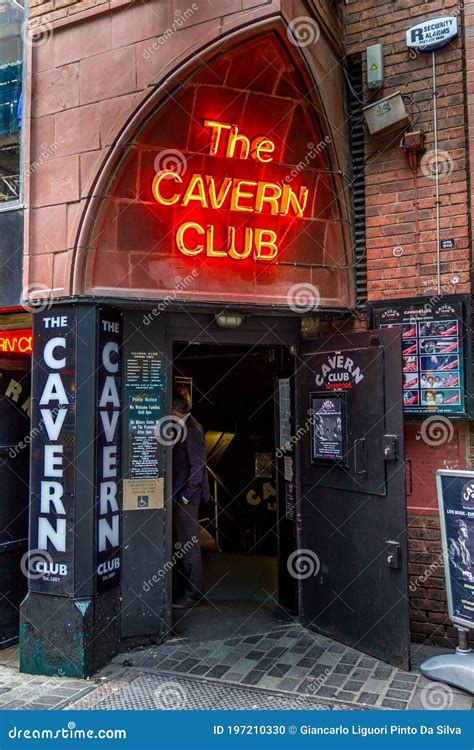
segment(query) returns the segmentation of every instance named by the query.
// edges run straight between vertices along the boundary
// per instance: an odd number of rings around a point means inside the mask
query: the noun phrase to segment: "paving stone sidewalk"
[[[187,638],[177,638],[159,646],[154,646],[120,655],[113,662],[118,665],[159,670],[174,675],[198,677],[208,680],[224,682],[230,685],[249,686],[305,697],[311,697],[354,705],[361,708],[394,709],[472,709],[472,697],[464,692],[426,679],[418,670],[419,664],[426,658],[443,650],[413,645],[413,672],[406,672],[304,628],[296,624],[277,627],[271,632],[198,643]]]
[[[201,642],[185,638],[174,638],[164,644],[119,654],[113,662],[89,680],[70,679],[62,676],[42,677],[20,674],[17,665],[18,655],[16,647],[0,653],[0,710],[105,709],[136,706],[137,709],[160,709],[157,691],[172,689],[171,694],[185,695],[185,702],[174,707],[188,709],[196,692],[202,694],[201,708],[214,708],[235,701],[246,704],[258,693],[257,707],[294,707],[371,709],[471,710],[473,703],[472,696],[443,684],[429,681],[418,672],[419,664],[438,650],[422,646],[413,646],[413,672],[404,671],[305,629],[296,624],[277,626],[272,632]]]

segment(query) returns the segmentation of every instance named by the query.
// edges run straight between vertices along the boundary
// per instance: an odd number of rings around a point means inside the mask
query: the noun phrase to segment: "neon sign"
[[[32,333],[31,329],[16,329],[18,330],[0,331],[0,354],[32,354]]]
[[[217,179],[212,175],[196,173],[182,175],[172,170],[162,170],[155,175],[152,185],[153,198],[162,206],[187,208],[194,206],[217,211],[226,210],[240,214],[252,215],[264,224],[266,216],[297,218],[303,218],[308,204],[309,189],[304,186],[294,189],[289,185],[262,179],[243,179],[227,176]],[[210,257],[227,257],[233,260],[243,260],[250,257],[265,262],[275,261],[279,251],[277,231],[268,227],[227,225],[226,247],[217,240],[214,223],[205,223],[193,220],[180,223],[176,229],[175,238],[176,247],[184,256],[196,256],[204,254]],[[209,156],[238,160],[253,160],[257,165],[264,166],[273,160],[275,144],[269,137],[261,136],[251,139],[239,131],[238,126],[205,119],[204,126],[210,130]]]

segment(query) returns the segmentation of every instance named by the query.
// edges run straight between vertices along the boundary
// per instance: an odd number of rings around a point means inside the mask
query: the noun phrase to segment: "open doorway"
[[[278,602],[278,534],[277,479],[275,465],[275,419],[277,400],[275,389],[275,368],[279,354],[279,349],[267,347],[175,343],[173,352],[173,384],[190,391],[193,403],[192,414],[204,428],[210,495],[208,503],[202,503],[200,510],[200,534],[206,591],[203,605],[187,612],[174,612],[174,631],[184,636],[199,632],[200,638],[228,637],[266,630],[274,624]],[[175,597],[180,593],[180,571],[177,565],[173,583]]]
[[[0,531],[0,649],[8,648],[19,640],[19,606],[27,591],[28,575],[32,573],[29,568],[34,556],[27,557],[28,541],[29,470],[31,434],[30,420],[31,414],[31,371],[32,337],[30,316],[24,313],[12,314],[0,316]]]

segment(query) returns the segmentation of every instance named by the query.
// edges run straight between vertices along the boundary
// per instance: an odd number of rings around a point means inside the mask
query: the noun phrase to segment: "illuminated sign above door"
[[[182,84],[170,95],[160,96],[142,127],[127,144],[91,217],[85,258],[84,291],[153,299],[218,304],[222,310],[226,303],[270,305],[300,311],[299,292],[318,295],[321,307],[344,307],[352,303],[354,272],[345,166],[347,152],[343,136],[344,112],[340,111],[340,128],[334,102],[330,107],[335,119],[329,123],[318,87],[314,85],[297,50],[275,31],[266,31],[224,47],[195,72],[183,71]],[[341,72],[334,69],[334,84],[324,83],[324,89],[334,89]]]
[[[175,231],[176,248],[185,256],[227,257],[238,262],[251,257],[258,261],[271,262],[277,260],[279,249],[279,237],[277,231],[265,225],[269,216],[281,216],[297,219],[303,218],[308,204],[309,188],[304,185],[294,189],[287,183],[265,179],[258,170],[272,162],[276,143],[267,136],[259,136],[252,139],[239,130],[237,125],[205,119],[204,126],[209,131],[209,145],[208,156],[236,161],[253,161],[259,179],[249,179],[227,174],[222,176],[185,171],[183,175],[174,170],[161,170],[154,177],[152,187],[154,199],[162,206],[187,208],[192,206],[219,212],[223,210],[242,216],[253,216],[255,220],[251,227],[238,222],[227,224],[225,242],[217,237],[216,222],[186,221],[178,222]]]

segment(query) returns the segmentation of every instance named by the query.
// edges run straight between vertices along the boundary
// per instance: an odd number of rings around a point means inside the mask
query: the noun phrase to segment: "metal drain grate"
[[[160,674],[142,674],[118,691],[89,706],[91,710],[248,710],[311,710],[344,709],[354,710],[353,706],[340,704],[324,703],[313,700],[291,695],[286,696],[256,689],[241,688],[219,682],[211,682],[203,680],[196,680]]]

